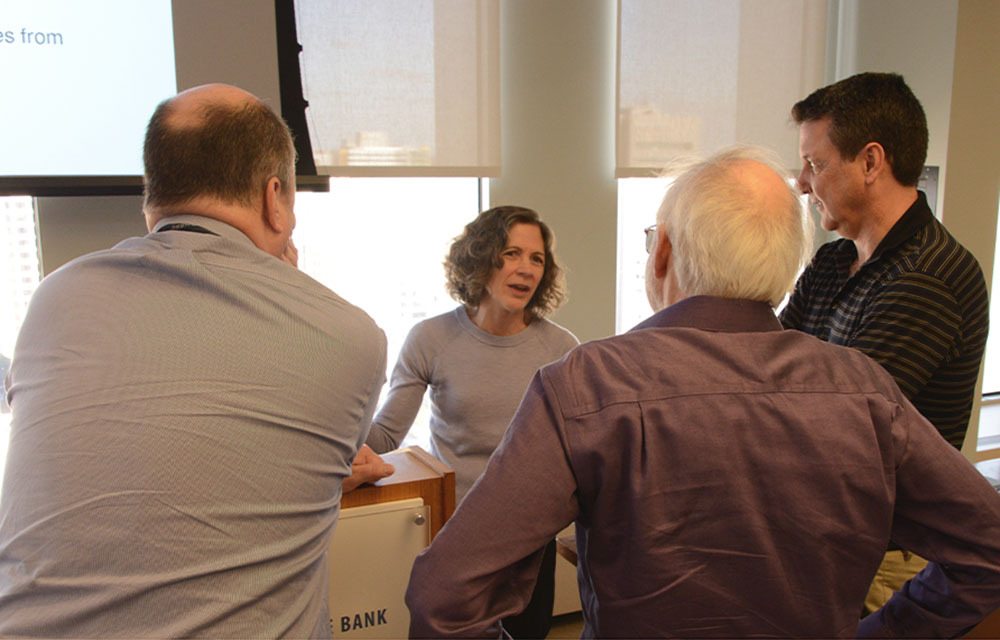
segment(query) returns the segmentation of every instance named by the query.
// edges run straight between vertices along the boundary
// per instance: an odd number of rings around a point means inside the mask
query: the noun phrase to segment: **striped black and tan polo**
[[[858,256],[852,240],[840,239],[823,245],[800,277],[786,307],[782,310],[781,321],[786,328],[798,329],[832,343],[857,348],[882,364],[907,396],[953,446],[961,447],[967,430],[976,383],[988,332],[988,295],[983,273],[975,257],[954,239],[934,217],[921,191],[916,201],[895,224],[866,263],[851,276],[849,269]]]

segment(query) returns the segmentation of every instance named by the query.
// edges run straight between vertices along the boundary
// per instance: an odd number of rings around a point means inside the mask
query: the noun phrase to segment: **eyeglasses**
[[[655,243],[657,224],[644,228],[645,240],[645,246],[647,253],[651,253]]]

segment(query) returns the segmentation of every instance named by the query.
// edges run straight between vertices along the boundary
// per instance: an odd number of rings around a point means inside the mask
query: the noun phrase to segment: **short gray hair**
[[[810,256],[812,247],[812,222],[790,182],[791,176],[774,153],[760,147],[737,147],[720,152],[705,161],[684,164],[684,170],[670,186],[657,213],[657,223],[663,223],[673,248],[674,269],[678,284],[688,296],[705,295],[766,301],[776,308],[792,287],[801,269]],[[734,169],[746,161],[759,162],[774,171],[789,187],[780,197],[762,200]],[[666,175],[676,174],[679,167],[673,167]]]

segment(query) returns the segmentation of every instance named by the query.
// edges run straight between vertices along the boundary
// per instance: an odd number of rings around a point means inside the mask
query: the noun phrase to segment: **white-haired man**
[[[655,314],[626,334],[585,344],[537,373],[499,448],[453,518],[415,564],[407,594],[413,637],[497,637],[497,620],[525,606],[544,542],[575,520],[585,637],[854,637],[856,633],[932,636],[953,634],[978,622],[1000,602],[1000,496],[902,395],[889,375],[866,355],[793,331],[783,331],[773,310],[791,286],[806,256],[808,231],[801,205],[774,163],[761,151],[743,148],[718,155],[685,171],[669,190],[648,235],[647,292]],[[888,605],[858,626],[862,600],[891,535],[936,561]]]

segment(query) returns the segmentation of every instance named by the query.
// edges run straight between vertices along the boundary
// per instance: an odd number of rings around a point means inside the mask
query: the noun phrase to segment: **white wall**
[[[853,42],[856,50],[848,56],[854,65],[840,67],[838,79],[864,71],[895,72],[901,74],[922,103],[927,116],[930,138],[926,164],[945,166],[948,139],[958,0],[851,0],[841,5],[856,32]]]
[[[941,166],[937,213],[950,232],[977,257],[987,277],[991,281],[997,217],[997,199],[1000,186],[1000,143],[995,123],[1000,103],[1000,49],[996,40],[1000,30],[1000,4],[992,0],[841,0],[840,8],[845,19],[841,24],[840,43],[848,46],[842,49],[838,58],[837,79],[862,71],[892,71],[902,74],[923,105],[927,116],[930,135],[927,164]],[[978,435],[979,389],[963,452],[972,460]]]
[[[961,0],[958,14],[947,160],[949,177],[942,207],[942,219],[953,235],[977,257],[984,271],[988,284],[992,283],[1000,180],[1000,128],[997,124],[997,115],[1000,111],[1000,49],[996,40],[1000,31],[1000,4],[994,0]],[[973,461],[978,434],[979,397],[978,393],[963,453]],[[1000,318],[993,318],[992,331],[1000,331]]]
[[[175,39],[184,43],[175,50],[178,74],[177,81],[179,90],[213,82],[223,82],[241,87],[265,101],[280,112],[274,1],[267,0],[173,0]]]
[[[42,274],[47,275],[60,266],[83,254],[108,248],[128,237],[147,234],[145,220],[142,214],[142,196],[92,196],[77,197],[38,198],[36,203],[41,254]]]

